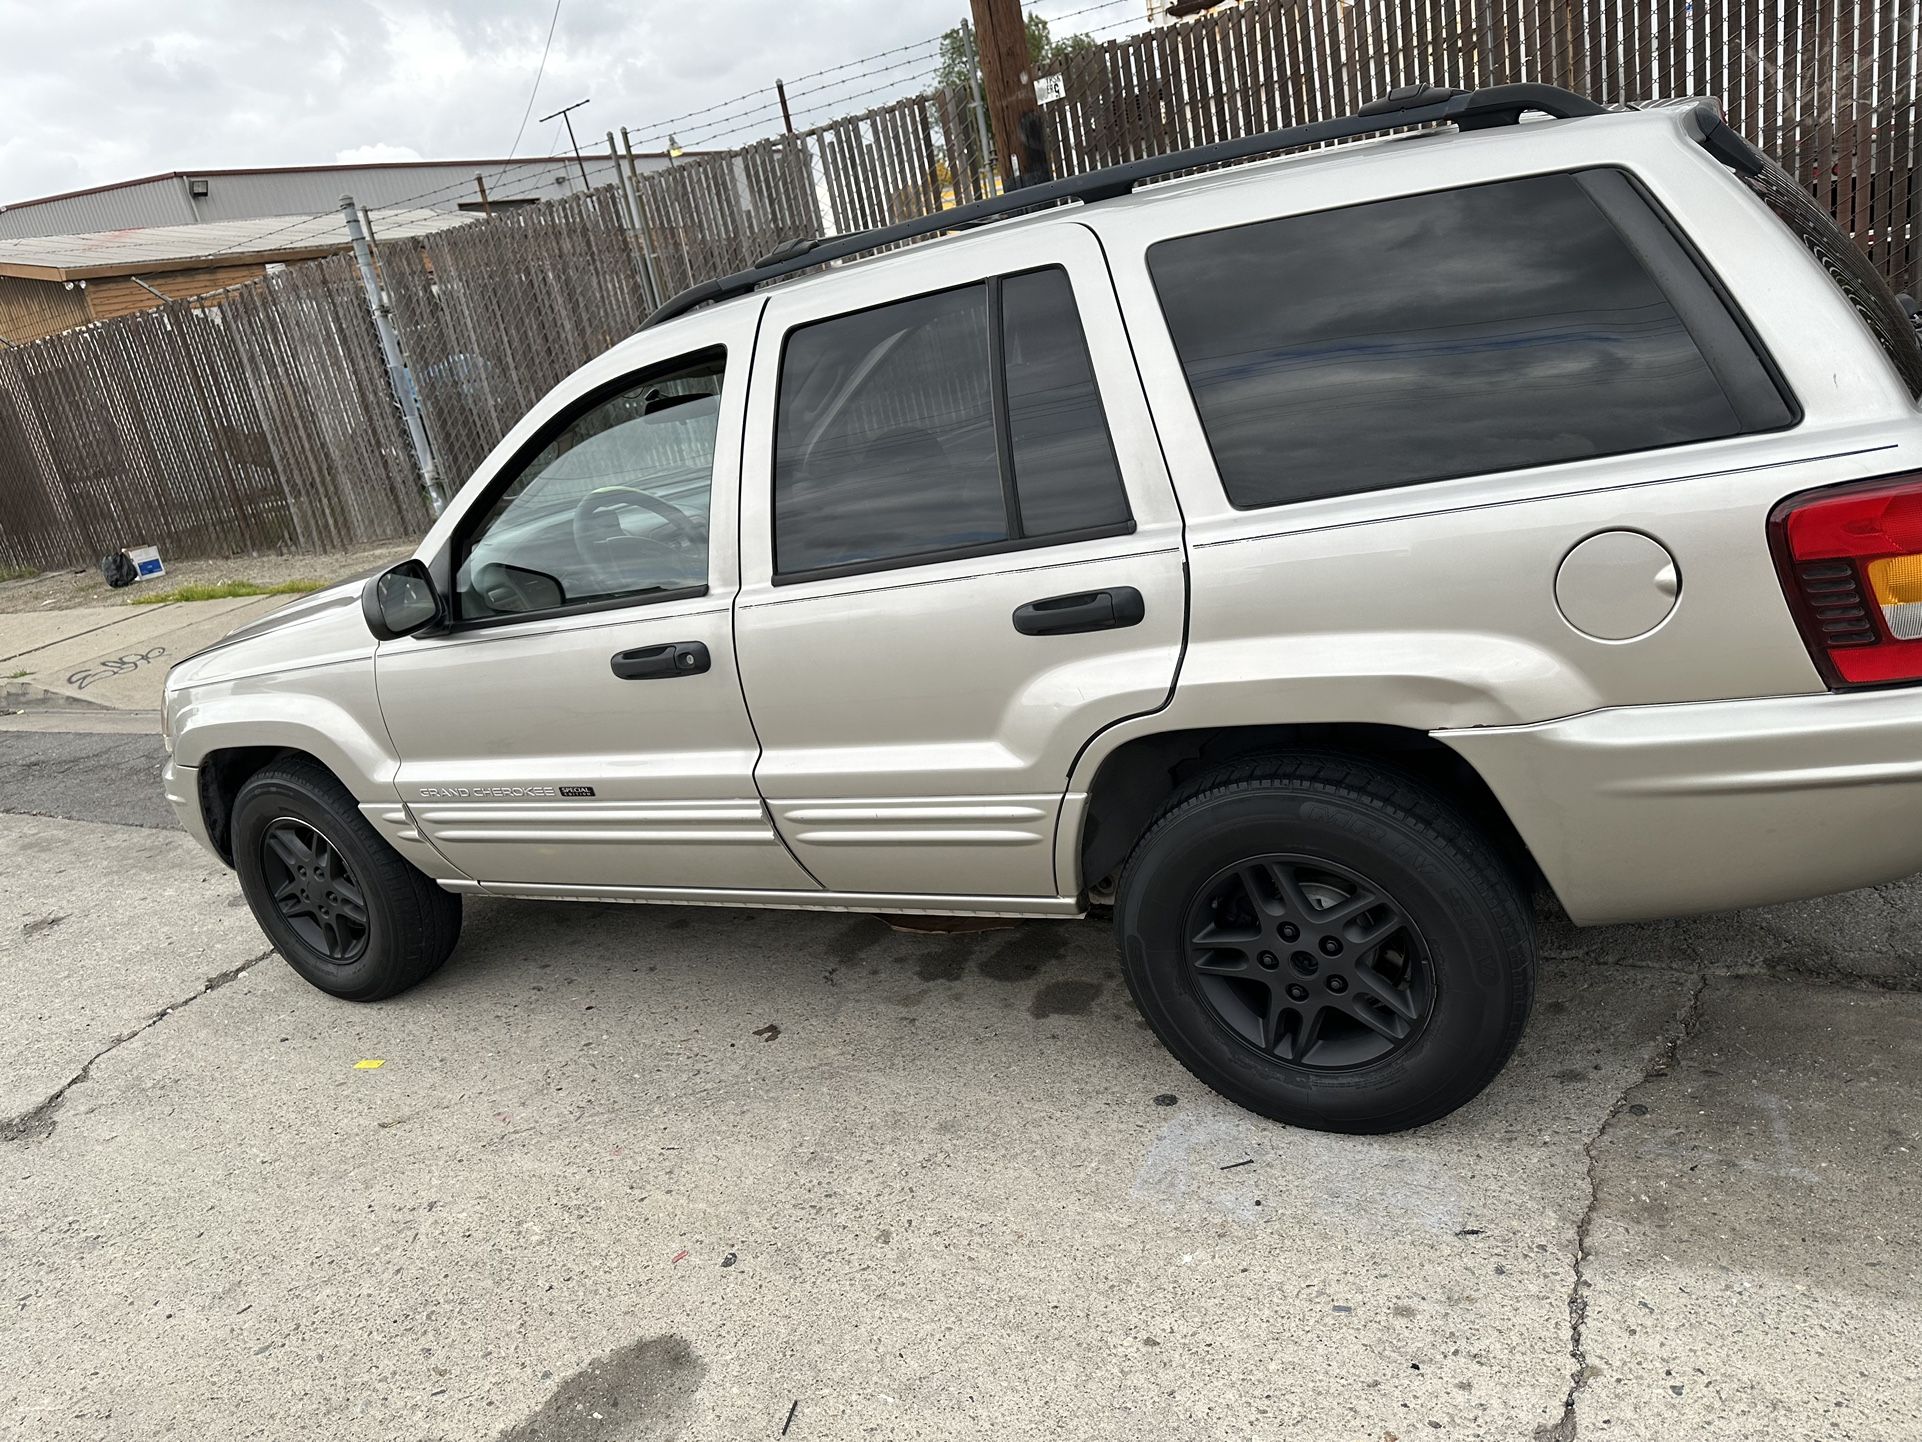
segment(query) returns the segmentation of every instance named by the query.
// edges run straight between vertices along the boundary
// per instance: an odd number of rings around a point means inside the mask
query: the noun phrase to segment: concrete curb
[[[0,710],[13,712],[46,711],[93,713],[111,712],[117,709],[100,702],[52,690],[24,680],[12,680],[0,685]]]

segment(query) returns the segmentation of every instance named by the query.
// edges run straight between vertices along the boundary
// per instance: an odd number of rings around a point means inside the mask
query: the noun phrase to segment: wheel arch
[[[1413,776],[1453,803],[1488,837],[1527,889],[1543,885],[1542,873],[1499,799],[1473,766],[1456,751],[1420,730],[1388,724],[1315,722],[1220,726],[1173,729],[1130,738],[1110,751],[1095,768],[1076,810],[1065,816],[1057,860],[1065,893],[1097,889],[1116,873],[1165,802],[1190,781],[1235,760],[1292,751],[1336,752],[1394,767]]]
[[[210,841],[217,853],[230,867],[234,864],[231,817],[241,789],[251,777],[273,763],[304,759],[348,783],[314,753],[285,745],[230,746],[205,753],[198,767],[199,803]]]

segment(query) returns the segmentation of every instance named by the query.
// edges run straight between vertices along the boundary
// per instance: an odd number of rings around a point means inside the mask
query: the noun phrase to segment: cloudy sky
[[[554,12],[550,0],[25,0],[0,0],[0,203],[163,171],[377,159],[504,157],[515,140]],[[739,143],[779,124],[769,95],[682,120],[677,118],[785,79],[801,125],[921,89],[935,61],[934,39],[969,10],[963,0],[562,0],[551,49],[518,154],[550,153],[566,143],[558,122],[542,126],[538,117],[585,96],[593,102],[575,117],[583,145],[624,124],[649,148],[661,145],[670,126],[684,146]],[[1109,38],[1139,27],[1145,0],[1037,0],[1040,14],[1068,18],[1056,28]]]

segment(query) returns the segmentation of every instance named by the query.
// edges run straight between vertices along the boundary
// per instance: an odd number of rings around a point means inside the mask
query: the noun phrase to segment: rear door
[[[1057,894],[1053,843],[1072,759],[1092,736],[1115,721],[1163,706],[1173,684],[1183,635],[1185,595],[1181,524],[1098,242],[1081,225],[1021,226],[840,272],[830,282],[771,292],[757,346],[744,452],[742,589],[734,621],[743,688],[763,748],[755,779],[795,857],[829,890],[903,895],[1035,897]]]

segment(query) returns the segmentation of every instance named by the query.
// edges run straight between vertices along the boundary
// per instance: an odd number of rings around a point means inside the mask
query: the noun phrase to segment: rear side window
[[[1109,533],[1131,524],[1116,458],[1096,390],[1089,353],[1065,272],[1055,267],[908,299],[796,328],[784,346],[776,421],[772,514],[776,580],[812,578]]]
[[[1281,219],[1160,242],[1149,250],[1150,272],[1228,496],[1248,508],[1664,447],[1786,426],[1796,417],[1771,371],[1713,285],[1624,173],[1604,170],[1520,179]]]

